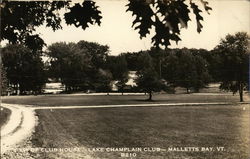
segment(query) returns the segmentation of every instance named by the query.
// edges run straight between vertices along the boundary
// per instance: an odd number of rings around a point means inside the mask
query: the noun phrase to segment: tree
[[[162,84],[158,74],[157,73],[153,65],[153,63],[152,59],[148,53],[145,53],[140,55],[138,60],[140,61],[140,65],[143,66],[137,72],[137,76],[136,82],[139,88],[143,90],[145,92],[149,94],[149,96],[148,100],[151,101],[152,101],[152,95],[153,91],[160,91],[162,88]]]
[[[199,56],[194,56],[194,62],[196,69],[196,74],[197,74],[196,78],[192,79],[194,80],[194,84],[193,87],[196,92],[199,92],[200,89],[203,88],[208,85],[208,84],[212,79],[212,78],[209,72],[208,68],[208,64],[206,60],[200,56],[198,55]]]
[[[172,87],[176,87],[176,83],[178,79],[177,69],[179,64],[179,59],[176,55],[176,54],[175,50],[171,50],[168,56],[162,60],[161,65],[162,63],[162,69],[161,67],[162,73],[162,78],[166,80],[170,86],[171,85]]]
[[[90,42],[82,40],[77,43],[77,47],[79,47],[79,49],[84,50],[85,54],[89,57],[90,57],[92,63],[95,68],[95,69],[104,68],[105,66],[106,61],[109,53],[109,47],[106,45],[101,45],[95,42]]]
[[[109,94],[109,93],[111,90],[111,85],[112,75],[110,71],[108,70],[99,69],[97,74],[96,75],[96,79],[93,83],[92,81],[92,85],[97,92],[106,92],[108,96]]]
[[[91,25],[97,24],[100,25],[102,16],[98,6],[96,6],[95,2],[89,0],[85,0],[81,3],[77,3],[69,1],[56,1],[50,2],[46,1],[38,2],[16,2],[3,0],[0,6],[1,10],[1,40],[5,39],[12,43],[25,43],[30,49],[41,49],[45,44],[43,40],[38,34],[34,34],[36,28],[44,24],[48,27],[50,27],[54,30],[62,29],[61,22],[62,21],[61,17],[64,17],[66,24],[71,25],[85,29]],[[146,37],[152,28],[154,28],[155,33],[152,38],[152,42],[154,46],[158,47],[162,45],[166,47],[170,45],[170,39],[177,42],[181,40],[179,36],[180,34],[180,29],[184,27],[187,28],[190,17],[191,10],[195,16],[197,25],[197,31],[201,33],[202,26],[201,22],[203,18],[201,14],[202,12],[199,2],[197,2],[186,0],[169,0],[165,1],[159,0],[128,0],[127,11],[131,12],[133,16],[135,16],[132,26],[135,30],[138,30],[141,38]],[[203,0],[199,1],[204,10],[209,13],[210,8],[207,1]],[[60,15],[60,9],[64,8],[68,9],[64,15]]]
[[[188,93],[189,93],[191,88],[198,92],[201,88],[203,88],[211,81],[211,77],[208,70],[208,65],[207,61],[198,54],[197,55],[193,55],[190,49],[183,48],[185,49],[174,49],[172,50],[164,61],[162,61],[162,77],[170,84],[174,87],[178,86],[186,88],[187,92]]]
[[[132,71],[136,71],[138,67],[137,64],[138,66],[138,55],[141,53],[135,52],[128,52],[124,54],[124,55],[126,59],[128,70]]]
[[[96,83],[101,82],[97,77],[98,74],[100,74],[100,69],[103,69],[108,53],[108,47],[96,43],[81,41],[77,43],[64,43],[66,42],[55,43],[49,46],[48,49],[47,54],[50,60],[50,66],[51,64],[50,70],[55,78],[60,78],[62,83],[66,85],[66,91],[71,91],[82,90],[93,89],[97,88],[91,83]]]
[[[6,71],[4,67],[3,66],[2,61],[0,67],[1,75],[0,73],[1,88],[0,93],[1,91],[1,95],[6,95],[7,94],[8,84],[8,80],[6,75]]]
[[[218,67],[220,60],[220,59],[218,55],[214,50],[209,51],[205,49],[190,49],[191,53],[196,56],[202,57],[205,61],[205,64],[207,68],[210,75],[210,81],[213,82],[219,82],[219,78],[218,78],[220,74],[220,70],[219,72]]]
[[[195,85],[195,79],[196,81],[198,74],[197,76],[196,67],[194,63],[195,60],[193,55],[191,54],[189,50],[185,48],[180,51],[178,63],[177,70],[177,78],[175,82],[177,86],[183,87],[186,88],[188,94],[191,88]]]
[[[3,65],[6,69],[7,77],[11,85],[14,85],[15,91],[19,90],[21,94],[24,94],[31,91],[34,93],[40,93],[43,86],[46,80],[46,78],[44,70],[44,65],[41,58],[39,54],[34,52],[26,47],[22,45],[8,45],[2,49],[2,53]]]
[[[54,78],[59,78],[63,84],[65,84],[66,91],[72,91],[82,89],[87,89],[89,81],[88,74],[91,70],[93,66],[92,65],[90,57],[88,57],[85,51],[86,50],[82,50],[74,43],[69,43],[61,42],[59,43],[55,43],[49,46],[48,49],[47,54],[50,59],[50,66],[51,64],[50,70],[52,75],[54,75]]]
[[[233,35],[228,34],[224,39],[221,39],[220,43],[215,49],[215,50],[218,54],[220,57],[220,63],[219,68],[221,76],[220,77],[221,83],[222,81],[220,88],[224,90],[231,91],[235,94],[237,92],[239,92],[240,97],[240,101],[243,102],[243,90],[250,86],[248,86],[248,81],[249,75],[248,77],[249,65],[249,57],[250,53],[248,48],[249,44],[249,37],[247,33],[243,32],[239,32]]]

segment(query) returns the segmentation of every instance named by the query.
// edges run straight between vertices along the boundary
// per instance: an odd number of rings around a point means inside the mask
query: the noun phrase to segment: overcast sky
[[[110,49],[112,55],[116,55],[122,52],[144,50],[148,49],[152,46],[151,42],[150,35],[145,39],[140,40],[138,32],[131,28],[133,18],[130,12],[126,12],[127,7],[124,6],[129,2],[125,0],[116,1],[112,0],[100,0],[95,3],[99,6],[103,17],[101,26],[91,26],[84,31],[80,28],[76,28],[73,26],[67,26],[63,21],[63,29],[55,32],[48,28],[42,27],[38,28],[38,32],[48,45],[52,43],[61,41],[72,42],[77,42],[81,40],[93,41],[102,44],[109,45]],[[193,16],[192,19],[193,21],[188,24],[188,29],[183,29],[181,32],[182,41],[177,45],[173,41],[171,48],[179,47],[198,48],[213,49],[226,34],[230,33],[232,34],[239,31],[243,31],[250,32],[250,2],[247,0],[209,0],[209,4],[212,8],[211,14],[209,15],[203,12],[204,21],[202,23],[204,27],[200,34],[196,32],[196,24]]]

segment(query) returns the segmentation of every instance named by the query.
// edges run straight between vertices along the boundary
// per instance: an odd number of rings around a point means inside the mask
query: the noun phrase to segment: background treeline
[[[209,83],[220,82],[222,89],[231,91],[235,93],[239,91],[242,102],[243,100],[243,91],[248,88],[248,80],[249,76],[248,71],[249,62],[248,37],[247,33],[241,32],[232,35],[227,35],[214,49],[210,51],[203,49],[189,49],[185,48],[179,49],[166,49],[152,48],[146,51],[132,52],[123,53],[117,56],[113,56],[109,55],[109,47],[105,45],[101,45],[93,42],[81,41],[77,43],[70,43],[60,42],[52,44],[47,47],[46,51],[32,50],[20,44],[10,44],[1,49],[2,62],[1,63],[1,84],[2,94],[6,94],[9,89],[16,93],[25,94],[37,94],[42,93],[42,88],[49,78],[60,82],[65,85],[65,91],[68,92],[92,90],[96,92],[110,92],[112,87],[112,81],[116,81],[116,85],[119,92],[123,92],[129,77],[129,71],[136,71],[137,77],[135,81],[137,85],[136,88],[130,89],[130,91],[143,92],[149,93],[149,100],[152,96],[152,92],[163,91],[174,93],[175,87],[181,87],[186,88],[187,92],[193,91],[197,92],[202,88],[206,87]]]

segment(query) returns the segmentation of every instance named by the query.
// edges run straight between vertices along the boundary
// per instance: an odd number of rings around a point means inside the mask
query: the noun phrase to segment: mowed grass
[[[90,148],[103,147],[103,148],[110,147],[154,147],[166,149],[169,147],[211,147],[215,148],[221,146],[225,147],[225,151],[200,152],[136,152],[136,159],[182,159],[186,158],[191,159],[247,159],[250,155],[249,136],[250,138],[250,112],[249,105],[236,105],[218,106],[179,106],[157,107],[138,107],[116,108],[83,109],[61,110],[36,110],[39,119],[39,123],[32,138],[33,144],[38,147],[56,148],[69,147],[86,147]],[[67,157],[67,153],[55,153],[52,152],[40,154],[40,158],[84,158],[86,154],[76,152]],[[90,154],[95,158],[120,159],[120,152],[114,152],[110,153],[104,152],[95,152]]]
[[[9,117],[11,113],[12,112],[8,109],[1,107],[0,108],[0,128],[7,122]]]
[[[92,95],[40,95],[38,96],[15,96],[3,97],[2,100],[3,103],[18,104],[22,104],[38,106],[64,106],[87,105],[105,105],[126,104],[134,104],[149,103],[153,103],[148,101],[144,101],[149,97],[145,95]],[[239,102],[239,96],[234,94],[234,96],[230,93],[225,93],[223,94],[155,94],[153,97],[154,103],[182,103],[203,102]],[[245,98],[245,101],[249,101],[249,99]]]

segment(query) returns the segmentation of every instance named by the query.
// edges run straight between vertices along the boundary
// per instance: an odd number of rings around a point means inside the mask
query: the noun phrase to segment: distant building
[[[138,71],[129,71],[128,75],[129,79],[128,77],[128,82],[125,84],[133,87],[138,85],[136,83],[135,81],[137,77],[136,72]]]
[[[65,90],[65,86],[60,82],[53,82],[51,83],[46,83],[44,89],[43,88],[43,93],[48,94],[56,94],[61,92]]]
[[[58,80],[52,78],[48,78],[48,81],[45,85],[43,89],[43,93],[48,94],[56,94],[61,92],[65,90],[65,85],[63,85],[60,81],[60,79]]]
[[[136,72],[137,71],[129,71],[128,76],[128,83],[127,81],[125,88],[124,86],[124,90],[129,90],[133,87],[137,86],[136,82],[135,81],[137,77]],[[118,81],[113,81],[111,82],[112,90],[113,91],[118,91],[118,89],[117,85],[116,85]]]

